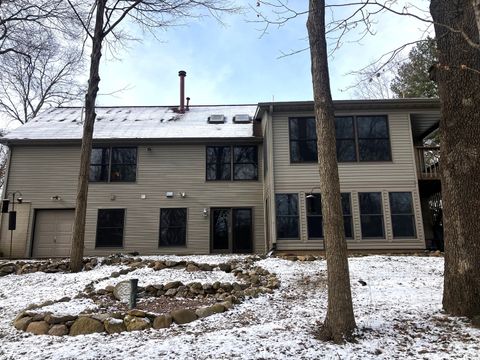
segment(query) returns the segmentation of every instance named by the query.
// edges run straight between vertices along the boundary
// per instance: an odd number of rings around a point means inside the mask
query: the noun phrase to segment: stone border
[[[212,271],[216,269],[233,273],[240,283],[216,282],[212,284],[203,284],[196,282],[185,284],[179,281],[174,281],[164,284],[155,284],[144,287],[139,287],[139,298],[148,298],[164,296],[168,297],[193,298],[211,298],[217,300],[215,304],[194,309],[188,308],[176,310],[170,313],[159,315],[137,309],[121,312],[103,314],[83,313],[76,315],[59,316],[51,313],[44,313],[36,311],[43,307],[60,302],[67,302],[71,300],[68,296],[57,301],[48,301],[41,304],[33,304],[18,314],[13,323],[16,329],[38,335],[45,334],[59,336],[69,335],[74,336],[95,333],[105,333],[112,334],[127,331],[168,328],[173,323],[181,325],[209,316],[227,311],[249,297],[256,297],[265,293],[271,293],[281,285],[275,274],[253,264],[260,258],[250,257],[245,259],[214,265],[197,263],[189,261],[162,261],[144,260],[138,261],[122,259],[119,263],[126,264],[130,267],[111,274],[111,276],[95,280],[88,284],[75,298],[92,298],[98,295],[114,297],[114,286],[108,286],[104,289],[95,290],[94,285],[104,280],[126,274],[139,268],[147,266],[157,271],[168,268],[184,268],[188,271]]]

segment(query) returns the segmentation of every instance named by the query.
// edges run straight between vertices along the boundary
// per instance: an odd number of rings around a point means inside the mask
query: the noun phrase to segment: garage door
[[[36,210],[35,227],[32,257],[67,257],[70,255],[72,234],[74,214],[74,210]]]

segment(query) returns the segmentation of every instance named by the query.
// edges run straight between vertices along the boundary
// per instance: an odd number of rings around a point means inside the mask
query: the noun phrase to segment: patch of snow
[[[70,315],[77,315],[87,310],[94,310],[99,307],[90,299],[86,298],[79,299],[73,299],[67,302],[60,302],[50,305],[42,307],[34,311],[45,312],[50,312],[55,315],[61,316]]]
[[[126,359],[306,359],[479,359],[480,329],[471,328],[462,318],[449,317],[441,312],[441,303],[443,280],[443,258],[371,256],[349,259],[354,308],[358,330],[357,342],[339,345],[317,341],[312,333],[325,316],[327,299],[325,282],[326,266],[325,261],[295,262],[273,258],[258,261],[257,265],[277,274],[281,282],[281,288],[273,293],[247,300],[227,312],[215,315],[181,326],[175,325],[167,329],[124,333],[108,336],[101,334],[73,337],[59,337],[35,336],[16,331],[11,325],[11,320],[26,304],[38,299],[43,301],[74,294],[90,281],[113,272],[104,266],[82,274],[49,274],[13,275],[0,278],[0,334],[2,341],[0,359]],[[359,278],[366,282],[365,287],[358,283]],[[197,262],[204,262],[201,257],[195,257]]]
[[[217,265],[222,263],[226,263],[230,261],[238,260],[242,260],[250,256],[248,255],[224,254],[226,255],[185,255],[181,256],[175,255],[164,255],[142,256],[139,257],[146,260],[152,260],[167,261],[167,260],[179,262],[182,261],[187,261],[198,263],[206,263],[212,265]]]

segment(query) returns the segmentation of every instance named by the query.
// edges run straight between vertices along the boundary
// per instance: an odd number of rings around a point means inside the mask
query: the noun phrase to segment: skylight
[[[208,118],[208,122],[211,123],[218,124],[225,123],[225,116],[222,114],[213,114]]]
[[[247,114],[238,114],[234,116],[233,121],[236,123],[249,123],[251,120],[250,116]]]

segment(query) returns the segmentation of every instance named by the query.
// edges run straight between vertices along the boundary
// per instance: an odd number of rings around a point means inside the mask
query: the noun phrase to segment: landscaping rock
[[[154,329],[169,328],[172,323],[172,316],[168,315],[160,315],[155,318],[153,322],[153,327]]]
[[[62,324],[56,324],[58,325],[53,325],[48,332],[48,335],[57,336],[63,336],[68,334],[68,329],[66,325]]]
[[[22,317],[14,321],[14,327],[18,330],[25,331],[30,323],[32,322],[32,318],[28,316],[24,316],[26,317]]]
[[[26,331],[31,333],[35,335],[42,335],[47,334],[49,330],[49,326],[47,322],[43,321],[34,321],[36,322],[32,322],[27,326]]]
[[[44,319],[46,322],[52,325],[57,324],[64,323],[68,321],[74,320],[78,317],[72,315],[58,316],[50,314],[47,314]]]
[[[127,315],[124,320],[126,327],[128,331],[132,331],[145,330],[151,327],[151,324],[149,319],[145,317],[138,317]]]
[[[220,270],[228,273],[232,271],[232,267],[231,264],[223,263],[221,264],[218,265],[218,266]]]
[[[225,306],[220,303],[218,303],[208,307],[215,313],[221,313],[225,311]]]
[[[126,331],[126,327],[123,320],[121,319],[111,318],[104,321],[104,326],[106,331],[110,334],[116,333],[120,333]]]
[[[174,282],[170,282],[164,285],[163,289],[166,290],[172,289],[173,288],[177,288],[183,285],[183,283],[179,281],[172,281]]]
[[[88,317],[84,316],[78,318],[73,324],[70,330],[69,334],[73,336],[80,335],[90,334],[103,332],[105,329],[103,323],[98,320]]]
[[[172,297],[176,295],[177,291],[177,289],[176,288],[172,288],[168,290],[167,290],[165,294],[165,296],[170,296]]]
[[[157,271],[161,270],[167,267],[164,262],[160,261],[156,261],[154,264],[153,268],[156,272]]]
[[[195,312],[195,314],[200,318],[204,318],[213,315],[215,312],[209,307],[201,307],[203,308],[198,308]]]
[[[193,321],[197,319],[197,316],[193,310],[187,309],[180,309],[182,310],[173,311],[171,315],[176,324],[185,324]]]

